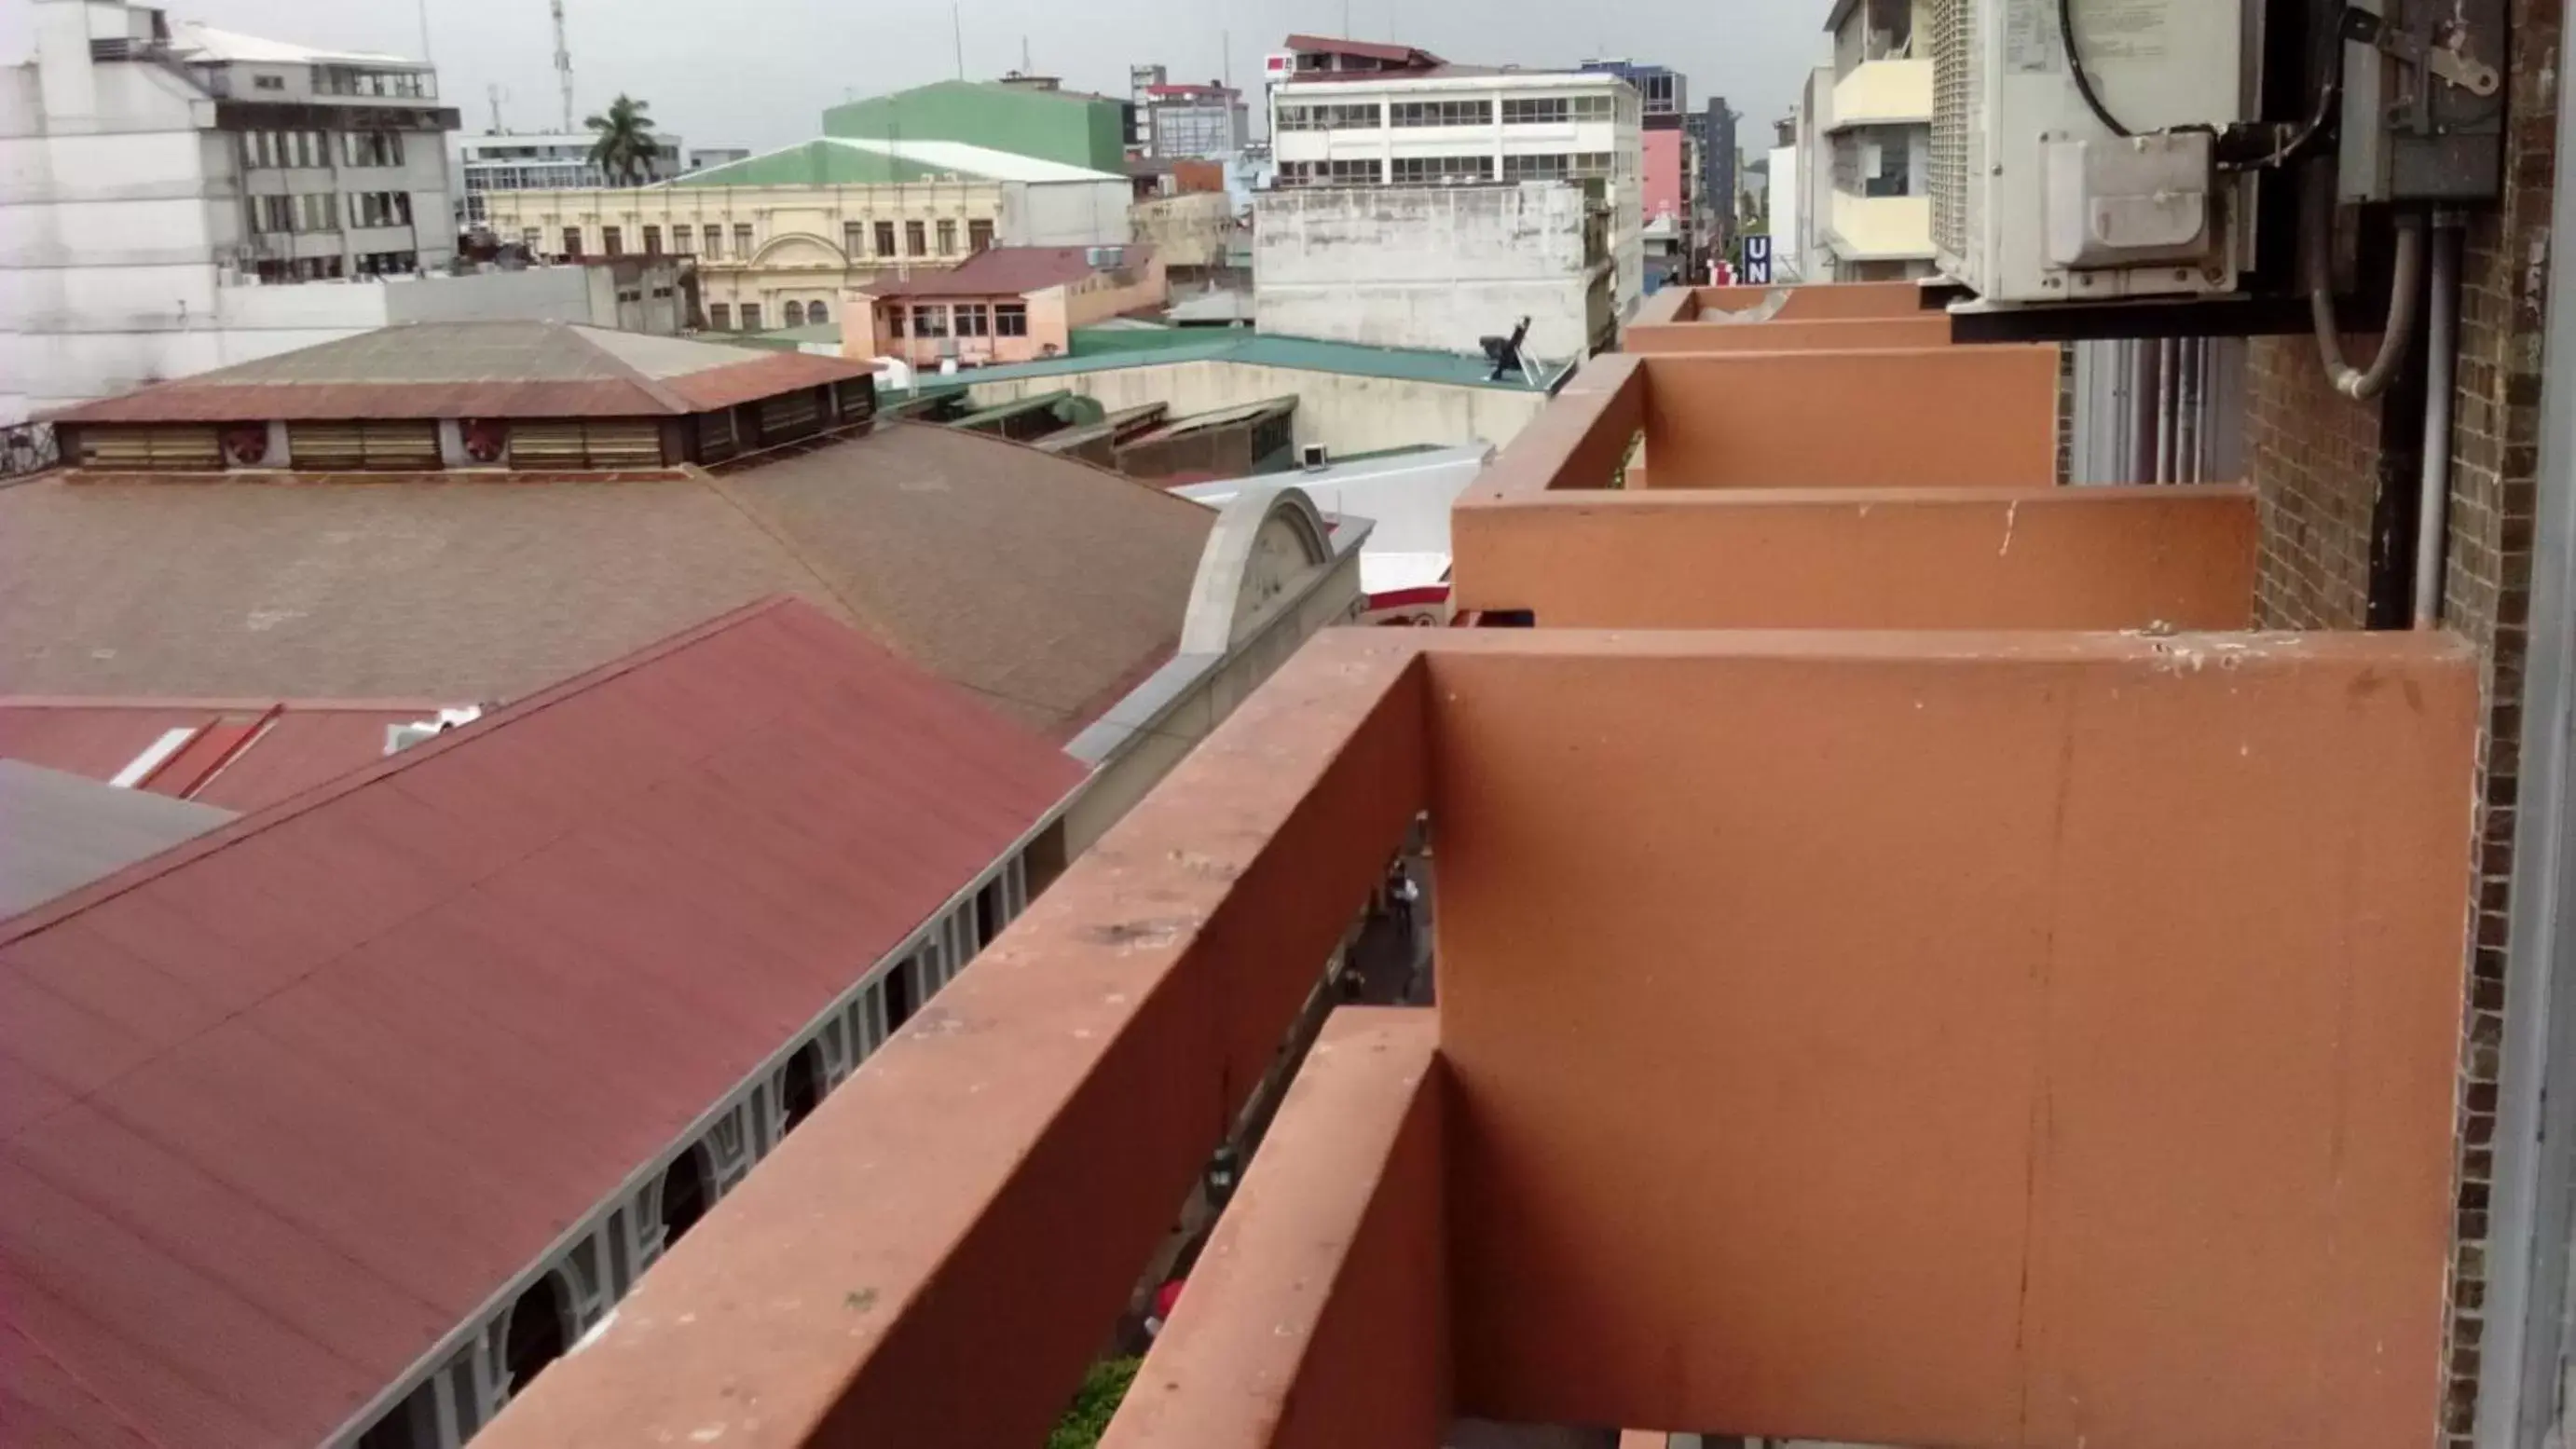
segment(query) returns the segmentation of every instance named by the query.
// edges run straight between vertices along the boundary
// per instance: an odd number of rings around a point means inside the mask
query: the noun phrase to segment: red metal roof
[[[1195,97],[1209,95],[1232,97],[1241,94],[1236,89],[1218,82],[1205,83],[1172,83],[1149,85],[1146,89],[1150,97]]]
[[[0,924],[0,1317],[14,1337],[0,1369],[14,1438],[217,1448],[311,1443],[338,1428],[704,1112],[1046,815],[1083,774],[1070,758],[802,602],[773,600],[736,612]]]
[[[134,783],[135,788],[239,811],[259,810],[383,758],[387,727],[434,717],[440,705],[392,701],[338,702],[83,700],[0,697],[0,756],[110,782],[179,731],[186,738]]]
[[[945,271],[925,273],[904,279],[884,278],[866,283],[860,290],[873,297],[1015,296],[1079,280],[1105,269],[1089,259],[1094,247],[992,247]],[[1119,267],[1143,267],[1154,256],[1151,246],[1119,244]]]

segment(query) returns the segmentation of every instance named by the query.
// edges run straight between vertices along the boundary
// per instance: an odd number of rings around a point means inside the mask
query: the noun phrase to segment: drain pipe
[[[2420,631],[2437,627],[2441,617],[2452,443],[2463,217],[2445,209],[2434,214],[2427,328],[2427,386],[2413,578],[2413,626]]]

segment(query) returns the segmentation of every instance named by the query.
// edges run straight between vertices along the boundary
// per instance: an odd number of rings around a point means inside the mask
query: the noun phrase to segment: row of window
[[[353,271],[345,266],[341,256],[260,260],[255,267],[256,275],[265,283],[338,280],[350,275],[365,277],[409,274],[418,270],[418,255],[412,251],[361,254]]]
[[[1576,179],[1608,177],[1613,174],[1614,154],[1609,152],[1557,153],[1505,157],[1503,161],[1503,180]]]
[[[250,229],[257,233],[326,232],[339,230],[337,194],[324,192],[287,196],[258,196],[248,199]]]
[[[975,337],[1022,337],[1027,335],[1027,310],[1024,303],[917,304],[909,308],[908,328],[906,310],[902,305],[887,308],[890,335],[900,337],[908,333],[916,338]]]
[[[843,246],[847,257],[918,257],[958,255],[958,224],[943,218],[933,224],[918,220],[903,221],[900,249],[895,221],[867,223],[848,222],[843,227]],[[727,256],[724,226],[675,224],[668,229],[672,253],[721,260]],[[964,231],[968,251],[979,252],[995,244],[994,222],[987,219],[969,219]],[[731,226],[732,255],[748,260],[756,250],[755,229],[747,223]],[[601,228],[601,256],[625,255],[626,232],[622,225]],[[663,255],[665,231],[659,223],[640,226],[642,255]],[[563,255],[583,256],[584,231],[578,227],[563,227]],[[541,249],[542,234],[539,228],[522,228],[522,241],[533,251]],[[866,245],[873,234],[873,252]]]
[[[827,302],[819,300],[808,303],[790,300],[783,307],[784,326],[791,327],[827,324],[832,320]],[[711,303],[706,307],[710,330],[725,331],[735,330],[735,307],[725,303]],[[764,330],[765,324],[762,303],[750,302],[739,305],[740,330],[754,332]]]
[[[1494,180],[1496,163],[1491,156],[1453,156],[1445,157],[1398,157],[1389,165],[1374,158],[1333,160],[1326,162],[1280,162],[1276,183],[1283,187],[1330,185],[1418,184],[1460,184]],[[1506,155],[1500,160],[1503,181],[1604,178],[1614,175],[1615,152]]]
[[[1307,104],[1282,104],[1276,109],[1275,130],[1285,132],[1493,124],[1496,104],[1490,99],[1461,100]],[[1608,95],[1509,97],[1499,103],[1502,124],[1550,124],[1581,120],[1610,120],[1615,115],[1615,99]]]
[[[1495,159],[1490,155],[1441,157],[1398,157],[1391,162],[1391,180],[1398,184],[1456,184],[1491,181],[1495,173]]]
[[[1378,159],[1368,158],[1336,160],[1325,162],[1281,162],[1278,167],[1277,184],[1284,187],[1318,185],[1374,185],[1384,182],[1384,168]]]
[[[316,67],[313,76],[313,89],[317,94],[414,98],[435,97],[434,83],[426,73],[405,71],[371,71],[337,67]]]
[[[406,192],[369,192],[348,194],[348,210],[350,225],[358,227],[409,226],[413,219],[411,196]]]
[[[240,163],[246,168],[313,168],[333,165],[331,136],[340,135],[341,162],[349,166],[396,166],[404,163],[404,138],[400,132],[376,130],[333,133],[321,130],[247,130],[239,135]]]

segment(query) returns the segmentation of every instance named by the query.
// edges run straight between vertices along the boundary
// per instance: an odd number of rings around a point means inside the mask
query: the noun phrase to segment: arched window
[[[823,1090],[821,1057],[818,1047],[809,1042],[792,1056],[785,1068],[782,1093],[783,1103],[782,1137],[808,1117],[818,1103]]]
[[[660,1218],[663,1229],[663,1248],[665,1252],[706,1213],[714,1196],[712,1178],[703,1148],[693,1144],[671,1163],[664,1176],[660,1198]]]
[[[509,1394],[523,1393],[536,1376],[564,1353],[568,1345],[568,1306],[559,1276],[549,1271],[529,1286],[512,1307],[507,1333],[505,1355]]]
[[[785,304],[785,325],[792,328],[804,325],[805,319],[805,310],[803,302],[791,300]]]
[[[810,324],[819,326],[828,323],[831,319],[825,302],[818,300],[808,304],[807,318]]]

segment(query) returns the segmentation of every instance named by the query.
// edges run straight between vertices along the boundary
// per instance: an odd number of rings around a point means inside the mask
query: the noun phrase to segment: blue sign
[[[1766,234],[1749,234],[1741,237],[1742,259],[1742,274],[1738,281],[1746,285],[1769,285],[1772,280],[1772,239]]]

